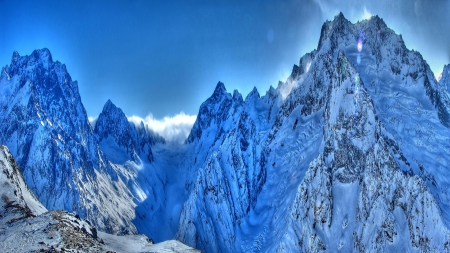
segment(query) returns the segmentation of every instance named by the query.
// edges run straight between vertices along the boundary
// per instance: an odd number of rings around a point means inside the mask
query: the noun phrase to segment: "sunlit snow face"
[[[311,64],[311,62],[308,62],[306,65],[306,72],[308,72],[310,68]]]

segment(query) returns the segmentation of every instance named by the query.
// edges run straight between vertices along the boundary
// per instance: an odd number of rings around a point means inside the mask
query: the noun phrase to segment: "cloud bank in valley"
[[[182,112],[172,117],[167,116],[162,119],[157,119],[151,114],[150,114],[144,118],[137,116],[127,116],[128,120],[136,125],[139,125],[141,121],[151,129],[151,130],[160,135],[168,142],[171,143],[182,144],[187,138],[194,123],[196,119],[196,115],[188,115]]]

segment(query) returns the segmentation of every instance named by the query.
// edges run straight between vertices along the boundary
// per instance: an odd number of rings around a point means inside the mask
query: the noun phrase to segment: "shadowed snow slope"
[[[118,236],[100,232],[89,222],[76,215],[63,211],[47,211],[28,188],[23,179],[22,173],[10,152],[5,146],[0,146],[0,190],[1,197],[0,204],[0,247],[3,252],[58,252],[62,251],[75,252],[156,252],[200,252],[177,241],[166,241],[155,245],[146,235],[136,235]]]

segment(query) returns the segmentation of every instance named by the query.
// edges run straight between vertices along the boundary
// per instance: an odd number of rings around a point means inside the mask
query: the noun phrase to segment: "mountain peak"
[[[233,98],[234,100],[243,101],[243,99],[241,93],[239,93],[239,92],[236,88],[233,93]]]
[[[259,93],[256,87],[253,87],[252,91],[250,92],[253,93],[257,93],[259,97]]]
[[[217,84],[215,89],[213,95],[221,95],[227,93],[227,91],[224,85],[220,80]]]
[[[350,21],[346,19],[342,12],[339,12],[339,14],[337,14],[331,22],[333,25],[334,26],[345,24],[345,23],[350,22]],[[329,22],[324,22],[327,23]]]
[[[32,54],[30,55],[32,56],[36,59],[39,59],[41,62],[46,63],[53,63],[52,55],[49,49],[45,48],[41,49],[34,50]]]
[[[45,48],[41,49],[38,49],[33,51],[30,55],[22,56],[16,51],[14,51],[11,59],[11,63],[10,68],[14,69],[19,65],[25,65],[29,66],[33,65],[37,66],[41,64],[46,69],[48,69],[52,67],[53,63],[53,61],[51,53],[49,49]],[[15,71],[12,71],[12,75],[17,74]],[[62,64],[63,68],[66,66]]]
[[[383,19],[377,15],[375,15],[371,17],[370,20],[371,21],[378,25],[380,27],[388,28],[387,27],[387,26]]]
[[[334,17],[334,21],[347,20],[343,14],[342,12],[338,12],[340,13]]]
[[[259,99],[260,97],[260,95],[256,87],[255,86],[252,90],[247,96],[245,100],[246,101],[247,101],[251,98]]]
[[[121,115],[123,114],[123,117],[126,117],[122,110],[118,107],[109,99],[108,99],[106,103],[104,105],[102,112],[102,114],[107,113],[105,114],[118,113]]]
[[[102,119],[104,117],[108,119],[108,121],[110,117],[113,117],[115,119],[110,123],[119,121],[122,122],[128,122],[128,121],[125,114],[124,113],[121,108],[117,107],[110,99],[108,99],[104,106],[102,111],[98,118],[96,126],[98,124],[103,120],[99,120]]]
[[[17,53],[19,52],[15,50],[13,53],[11,61],[11,64],[13,64],[17,62],[17,61],[20,57],[19,53]]]
[[[275,88],[271,85],[269,88],[269,91],[268,89],[267,94],[275,94],[276,93],[276,89],[273,89]]]
[[[346,32],[348,26],[351,25],[351,22],[347,20],[344,16],[342,12],[339,13],[339,14],[334,17],[333,21],[326,21],[322,26],[321,33],[317,50],[320,50],[324,41],[331,36],[336,32],[339,33],[345,33],[345,30]]]
[[[110,108],[117,108],[113,102],[109,99],[108,99],[104,106],[103,110]]]

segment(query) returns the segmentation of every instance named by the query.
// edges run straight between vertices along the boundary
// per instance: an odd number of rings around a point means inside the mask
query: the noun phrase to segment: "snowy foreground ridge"
[[[0,249],[4,252],[117,252],[200,252],[175,240],[154,244],[146,235],[136,235],[120,236],[99,232],[89,221],[82,219],[78,216],[64,211],[47,211],[26,185],[23,179],[22,172],[9,151],[5,146],[0,146],[0,182],[1,186],[0,190],[1,198],[0,203],[2,207],[0,214]]]
[[[301,57],[298,65],[294,65],[291,76],[261,96],[256,88],[244,98],[238,91],[229,93],[220,81],[212,94],[200,107],[197,119],[185,144],[178,147],[168,144],[144,124],[132,124],[121,109],[108,100],[94,127],[90,125],[78,91],[78,83],[72,80],[64,64],[53,60],[49,49],[35,50],[30,56],[21,56],[15,51],[10,65],[3,68],[0,77],[0,122],[1,166],[0,248],[19,252],[53,248],[86,251],[145,252],[195,252],[194,248],[207,252],[450,252],[450,85],[450,65],[445,66],[442,76],[437,80],[420,53],[408,50],[401,36],[396,34],[378,16],[353,24],[341,14],[323,24],[317,49]],[[152,246],[151,241],[165,242]]]

